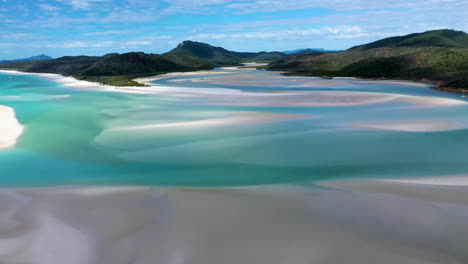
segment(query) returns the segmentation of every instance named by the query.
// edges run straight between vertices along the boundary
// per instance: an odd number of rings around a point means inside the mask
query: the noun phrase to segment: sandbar
[[[250,124],[266,122],[283,121],[289,120],[311,118],[311,116],[304,115],[288,114],[277,113],[259,112],[253,112],[243,111],[241,112],[236,112],[228,113],[222,117],[205,119],[201,120],[182,122],[142,125],[118,128],[114,128],[111,130],[132,130],[147,129],[170,128],[198,127],[211,126],[239,125],[246,124]]]
[[[458,125],[454,122],[450,121],[436,120],[405,120],[401,121],[393,121],[375,122],[359,123],[353,124],[349,124],[350,126],[362,129],[381,130],[406,131],[407,132],[428,132],[443,131],[457,129]]]

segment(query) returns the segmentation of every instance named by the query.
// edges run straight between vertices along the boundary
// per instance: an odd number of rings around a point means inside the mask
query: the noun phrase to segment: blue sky
[[[355,45],[391,36],[442,28],[449,28],[468,31],[468,0],[292,0],[127,0],[0,0],[0,59],[9,59],[26,57],[43,53],[55,57],[66,55],[101,55],[112,52],[142,51],[156,53],[163,53],[174,47],[180,42],[187,39],[200,41],[238,51],[285,50],[307,48],[345,49]]]

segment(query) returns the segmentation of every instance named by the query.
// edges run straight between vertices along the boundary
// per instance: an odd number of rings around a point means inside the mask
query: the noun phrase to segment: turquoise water
[[[105,184],[201,186],[223,186],[301,182],[329,179],[432,176],[468,173],[468,115],[468,106],[419,108],[407,103],[392,102],[383,104],[346,107],[246,107],[203,104],[197,99],[157,94],[136,94],[72,89],[36,76],[0,74],[0,104],[15,108],[18,120],[27,128],[14,149],[0,151],[0,186],[35,186]],[[156,129],[114,130],[122,127],[195,121],[223,117],[230,113],[244,111],[267,112],[309,115],[314,117],[296,120],[220,126],[160,127]],[[457,122],[461,128],[456,130],[417,133],[410,132],[355,129],[345,124],[388,120],[445,120]],[[428,88],[386,84],[362,84],[349,87],[300,88],[304,90],[325,90],[364,91],[453,98],[461,99],[458,95],[432,90]],[[247,87],[228,85],[204,85],[181,81],[176,84],[182,87],[223,87],[260,92],[291,89],[286,87]],[[167,80],[155,82],[160,85],[175,84]]]

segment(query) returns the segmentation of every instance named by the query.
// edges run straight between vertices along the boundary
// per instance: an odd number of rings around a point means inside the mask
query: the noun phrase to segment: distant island
[[[21,59],[7,60],[0,60],[0,64],[5,63],[17,62],[32,61],[49,60],[54,59],[46,55],[42,54],[40,55],[34,56]]]
[[[104,56],[67,56],[55,59],[47,58],[43,60],[11,61],[0,64],[0,68],[42,73],[56,73],[68,76],[72,76],[78,79],[92,81],[115,86],[142,86],[132,80],[137,77],[149,76],[172,72],[207,70],[223,66],[235,66],[245,62],[266,62],[270,64],[263,69],[278,71],[284,71],[290,75],[331,77],[387,78],[434,82],[442,89],[453,91],[463,91],[468,90],[468,36],[465,32],[445,29],[388,38],[351,48],[344,51],[335,51],[303,49],[287,52],[293,54],[288,54],[281,52],[237,52],[195,41],[185,41],[169,52],[162,54],[149,54],[141,52],[133,52],[122,54],[108,54]]]
[[[309,54],[317,52],[327,52],[325,51],[333,52],[337,52],[337,50],[328,50],[321,48],[306,48],[302,49],[298,49],[292,50],[282,51],[282,53],[290,55],[307,54]]]

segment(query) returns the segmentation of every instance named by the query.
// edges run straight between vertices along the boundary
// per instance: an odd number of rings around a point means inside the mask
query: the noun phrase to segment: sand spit
[[[457,175],[459,176],[454,176],[434,177],[414,178],[396,179],[392,179],[384,180],[387,182],[401,183],[418,184],[428,185],[445,186],[461,186],[468,187],[468,175]]]
[[[403,100],[410,103],[415,104],[420,107],[446,107],[452,106],[467,105],[468,103],[467,101],[460,100],[448,98],[434,97],[412,96],[407,96],[402,95],[402,100]]]
[[[139,83],[147,85],[151,85],[151,82],[156,80],[160,80],[170,78],[182,77],[191,76],[222,75],[225,74],[236,73],[239,71],[230,71],[228,70],[220,71],[202,70],[204,71],[183,72],[175,72],[164,74],[153,76],[136,78],[133,80]]]
[[[389,80],[369,80],[355,79],[351,79],[353,80],[349,82],[355,84],[386,84],[401,85],[405,86],[424,87],[428,87],[431,85],[429,84],[421,83],[409,81]]]
[[[16,144],[17,140],[23,132],[24,128],[18,121],[16,118],[14,110],[12,108],[0,105],[0,150],[13,147]]]
[[[375,122],[361,123],[353,124],[349,124],[350,126],[362,129],[383,130],[405,131],[408,132],[426,132],[443,131],[457,129],[458,125],[454,122],[450,121],[424,120],[406,120],[402,121],[397,121]]]
[[[288,91],[280,92],[263,93],[247,92],[230,92],[237,90],[229,89],[217,89],[217,93],[206,94],[211,89],[198,89],[188,88],[194,90],[193,93],[205,93],[202,98],[214,102],[211,104],[224,105],[249,106],[295,107],[331,107],[352,106],[376,104],[392,102],[396,101],[409,103],[419,107],[443,107],[463,105],[468,104],[464,101],[446,98],[409,96],[396,94],[377,93],[365,92],[335,91],[302,91],[292,92]],[[186,88],[184,92],[190,92]]]
[[[3,263],[66,264],[152,264],[157,263],[226,264],[243,263],[274,264],[287,263],[292,264],[313,263],[317,264],[340,263],[358,264],[379,262],[383,264],[404,263],[414,264],[465,263],[468,259],[466,248],[468,238],[463,235],[468,223],[466,207],[455,206],[451,204],[435,204],[432,200],[442,193],[466,198],[466,191],[455,194],[450,190],[440,189],[440,194],[421,186],[427,197],[415,199],[404,195],[390,195],[368,188],[364,191],[317,190],[291,186],[264,187],[236,188],[189,189],[134,187],[98,187],[26,189],[4,189],[0,191],[0,258]],[[399,192],[404,192],[403,185],[395,185]]]

